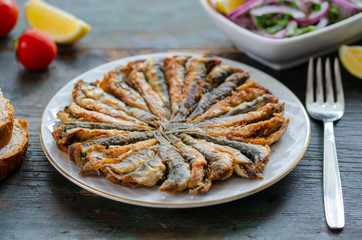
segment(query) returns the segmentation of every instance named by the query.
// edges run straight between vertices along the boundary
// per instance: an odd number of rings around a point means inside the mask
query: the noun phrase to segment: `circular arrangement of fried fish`
[[[289,121],[283,117],[284,107],[272,93],[257,83],[250,80],[247,72],[223,64],[220,60],[208,57],[194,58],[177,56],[162,59],[139,60],[117,68],[105,74],[103,80],[90,83],[81,80],[75,84],[72,94],[74,101],[57,114],[62,123],[54,129],[52,135],[61,151],[68,153],[70,160],[76,162],[81,168],[80,175],[85,176],[93,172],[103,173],[108,180],[116,184],[131,187],[150,186],[159,185],[159,190],[169,193],[177,193],[187,189],[193,195],[207,192],[214,181],[227,179],[234,174],[244,178],[263,179],[262,172],[268,162],[270,155],[269,145],[278,140],[286,131]]]

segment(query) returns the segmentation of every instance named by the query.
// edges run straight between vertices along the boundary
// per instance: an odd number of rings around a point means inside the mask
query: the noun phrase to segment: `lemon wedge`
[[[353,75],[361,79],[362,79],[362,46],[350,46],[342,45],[339,49],[338,54],[339,52],[339,57],[345,69]]]
[[[24,5],[25,11],[25,17],[30,27],[40,30],[46,33],[57,43],[65,44],[69,43],[73,43],[86,35],[90,28],[88,24],[72,15],[41,0],[30,0]]]
[[[244,3],[244,0],[218,0],[216,3],[216,9],[220,11],[222,13],[226,15],[228,14],[240,6]]]

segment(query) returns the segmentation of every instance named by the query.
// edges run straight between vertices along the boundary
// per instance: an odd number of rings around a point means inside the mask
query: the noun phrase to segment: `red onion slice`
[[[322,3],[324,0],[308,0],[313,3],[318,4]]]
[[[273,39],[281,39],[281,38],[274,35],[264,33],[262,36],[266,38]]]
[[[293,2],[297,5],[299,9],[305,12],[307,12],[309,9],[305,1],[303,0],[292,0],[292,2]]]
[[[287,37],[287,32],[288,34],[287,30],[283,29],[281,30],[275,34],[270,34],[264,33],[263,36],[267,38],[274,39],[281,39],[285,37],[286,35]]]
[[[301,11],[291,7],[280,5],[279,6],[273,5],[266,5],[264,6],[263,6],[250,10],[250,14],[256,16],[261,16],[265,14],[271,14],[278,13],[289,14],[293,16],[293,18],[297,19],[301,19],[306,17],[306,15]]]
[[[251,27],[255,26],[255,25],[251,19],[243,18],[240,19],[238,18],[234,19],[232,19],[233,22],[240,26],[245,27]]]
[[[326,27],[328,24],[328,20],[325,16],[324,18],[321,18],[318,23],[317,25],[316,23],[316,28],[319,29]]]
[[[291,21],[287,24],[286,28],[285,28],[289,35],[294,35],[294,31],[297,27],[297,25],[298,25],[296,21]]]
[[[362,8],[361,8],[356,4],[358,3],[349,2],[351,1],[339,0],[332,0],[332,2],[338,5],[349,9],[356,10],[361,10]]]
[[[308,25],[316,23],[322,18],[326,16],[329,10],[329,3],[325,1],[321,3],[321,7],[319,11],[315,11],[311,13],[306,17],[308,18],[302,19],[294,19],[300,24],[304,24]]]
[[[227,15],[225,16],[229,19],[234,19],[243,15],[252,8],[255,7],[262,5],[264,2],[264,0],[250,0],[246,2],[244,2],[241,6],[237,8]]]

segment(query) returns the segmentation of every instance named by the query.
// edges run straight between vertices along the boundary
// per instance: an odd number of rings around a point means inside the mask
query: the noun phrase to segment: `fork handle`
[[[345,224],[344,209],[341,182],[339,171],[337,155],[335,143],[334,130],[334,126],[332,121],[324,121],[324,167],[323,171],[324,187],[324,203],[326,219],[328,226],[332,229],[342,229]]]

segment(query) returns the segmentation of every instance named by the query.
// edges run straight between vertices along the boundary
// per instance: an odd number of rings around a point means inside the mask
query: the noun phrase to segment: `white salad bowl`
[[[307,61],[311,57],[319,56],[338,49],[343,44],[349,44],[362,39],[362,13],[359,13],[342,21],[320,29],[301,35],[289,38],[279,39],[274,39],[266,38],[237,25],[215,10],[209,5],[208,0],[199,0],[202,6],[208,15],[216,25],[231,41],[237,48],[244,52],[249,56],[265,65],[277,70],[289,68],[300,64]]]

